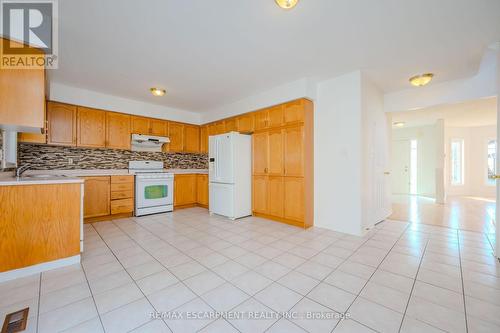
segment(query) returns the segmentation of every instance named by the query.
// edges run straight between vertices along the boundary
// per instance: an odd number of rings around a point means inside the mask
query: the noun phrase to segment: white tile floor
[[[0,315],[2,320],[7,312],[30,306],[28,332],[108,332],[298,332],[500,332],[500,264],[493,258],[491,240],[483,234],[425,225],[388,221],[380,224],[365,237],[355,237],[318,228],[305,230],[257,218],[248,218],[235,222],[214,216],[210,217],[205,209],[193,208],[169,214],[96,223],[85,226],[85,248],[82,264],[0,284]],[[340,320],[339,313],[346,313],[349,319]],[[215,316],[215,311],[226,312],[222,318]],[[321,317],[312,320],[307,314]],[[152,313],[161,318],[153,320]],[[192,318],[197,314],[203,318]]]

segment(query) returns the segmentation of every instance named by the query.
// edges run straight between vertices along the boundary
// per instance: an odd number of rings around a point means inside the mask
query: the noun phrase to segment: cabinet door
[[[266,175],[268,172],[268,134],[266,131],[261,133],[257,133],[253,134],[253,142],[252,146],[253,152],[253,175]]]
[[[225,125],[224,121],[219,121],[214,124],[215,128],[215,134],[217,135],[225,133]]]
[[[285,104],[284,107],[284,119],[285,123],[290,124],[288,123],[302,122],[304,121],[305,105],[304,101],[302,100],[296,100],[298,101],[293,101]]]
[[[216,123],[212,123],[207,125],[208,133],[209,136],[217,135],[218,134],[217,131],[217,127]]]
[[[176,175],[174,178],[174,206],[178,206],[194,204],[197,202],[197,179],[196,174],[186,174],[184,175]]]
[[[169,136],[170,142],[168,145],[168,151],[173,152],[182,152],[184,148],[184,125],[182,124],[177,123],[169,122]]]
[[[84,185],[84,217],[86,218],[110,215],[110,176],[101,176],[99,177],[84,177],[85,182]]]
[[[255,128],[254,121],[255,118],[253,113],[249,113],[249,114],[242,115],[237,118],[237,130],[241,133],[251,133],[253,132]]]
[[[163,136],[163,137],[167,136],[168,124],[168,122],[166,121],[154,119],[150,119],[150,134],[156,136]]]
[[[111,112],[106,112],[106,148],[123,149],[130,150],[131,140],[131,123],[130,116],[128,115]]]
[[[268,157],[269,155],[268,168],[268,173],[271,175],[276,175],[280,176],[283,175],[284,165],[283,161],[284,159],[283,131],[279,129],[277,130],[270,130],[268,133],[268,142],[269,150]]]
[[[255,130],[264,129],[268,127],[268,122],[269,120],[268,115],[269,117],[268,110],[266,109],[256,112],[255,113]]]
[[[268,203],[269,205],[268,196],[268,183],[267,176],[254,176],[253,179],[252,197],[253,207],[253,211],[259,213],[264,214],[268,214]]]
[[[303,176],[304,164],[304,130],[303,126],[288,128],[284,130],[284,143],[285,147],[284,158],[285,163],[284,168],[284,174],[288,176]]]
[[[78,107],[77,136],[77,146],[82,147],[89,147],[104,148],[106,141],[106,112],[99,110],[82,107]]]
[[[278,177],[268,176],[268,195],[269,205],[268,210],[270,215],[277,217],[284,217],[284,190],[283,177]]]
[[[150,123],[149,118],[132,116],[131,119],[131,130],[132,134],[141,134],[148,135],[150,131]]]
[[[200,128],[200,152],[204,153],[208,153],[208,127],[205,125]]]
[[[304,221],[304,212],[305,208],[304,195],[304,178],[300,177],[284,177],[284,217],[291,220],[300,221]]]
[[[237,131],[237,129],[236,118],[229,118],[231,119],[227,119],[224,121],[225,129],[225,133],[233,131]]]
[[[19,132],[18,135],[18,139],[17,137],[18,142],[29,143],[38,143],[43,144],[47,143],[47,136],[44,130],[44,133],[39,133],[41,134],[35,133],[25,133]]]
[[[48,129],[47,143],[53,145],[75,146],[77,142],[77,106],[53,102],[47,102],[47,131]]]
[[[198,153],[200,150],[200,130],[198,126],[195,126],[185,125],[184,140],[185,141],[184,150],[186,152]]]
[[[208,196],[209,191],[208,186],[208,175],[202,174],[198,174],[197,177],[197,203],[201,205],[208,206],[209,201]]]
[[[284,122],[284,118],[283,105],[279,105],[268,109],[268,127],[272,128],[282,126]]]

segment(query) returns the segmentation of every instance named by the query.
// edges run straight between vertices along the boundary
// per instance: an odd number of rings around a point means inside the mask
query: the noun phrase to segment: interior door
[[[396,140],[391,144],[393,145],[392,154],[392,193],[397,194],[409,194],[410,190],[410,140]]]

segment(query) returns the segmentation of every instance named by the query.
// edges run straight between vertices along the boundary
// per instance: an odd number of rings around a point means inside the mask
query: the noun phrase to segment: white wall
[[[446,127],[445,132],[446,169],[446,187],[447,195],[460,195],[493,198],[496,194],[496,190],[495,186],[488,185],[487,180],[487,140],[497,138],[496,126],[482,126],[480,127]],[[451,185],[450,152],[451,139],[464,139],[464,185]]]
[[[393,143],[400,140],[417,140],[417,194],[431,197],[435,197],[436,181],[435,176],[437,151],[436,150],[436,145],[437,135],[435,126],[421,126],[419,127],[397,128],[392,129],[392,139]]]
[[[206,123],[217,120],[244,113],[279,104],[301,98],[315,99],[316,89],[315,79],[303,78],[298,80],[287,83],[231,103],[212,109],[208,110],[202,114],[202,123]]]
[[[316,226],[353,234],[360,234],[362,226],[361,182],[362,148],[361,121],[361,74],[359,71],[321,82],[317,85],[314,120],[314,199],[314,218]]]
[[[110,95],[60,84],[55,82],[51,82],[49,88],[49,99],[55,101],[113,111],[156,118],[176,121],[195,124],[201,124],[201,114],[187,111],[139,101]]]

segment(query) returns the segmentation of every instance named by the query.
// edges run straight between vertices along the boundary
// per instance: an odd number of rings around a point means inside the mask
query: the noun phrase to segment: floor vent
[[[26,328],[28,318],[29,308],[25,308],[25,309],[14,312],[6,315],[4,323],[2,328],[1,333],[14,333],[24,331]]]

